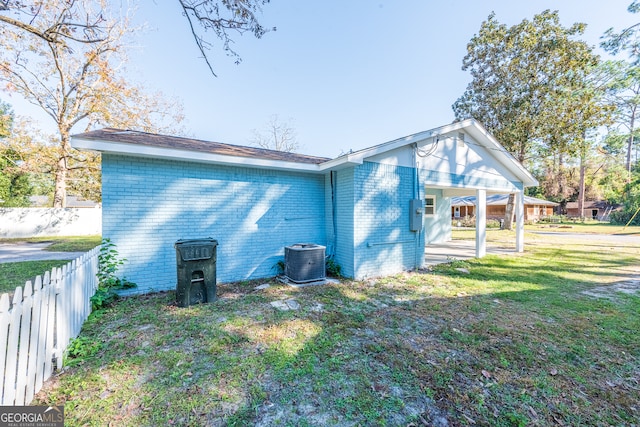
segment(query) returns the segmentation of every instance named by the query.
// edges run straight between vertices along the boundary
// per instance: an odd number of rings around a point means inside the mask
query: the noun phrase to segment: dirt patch
[[[618,299],[620,294],[633,295],[640,295],[640,275],[639,275],[624,281],[616,282],[587,290],[581,292],[582,294],[596,298],[604,298],[612,301]]]

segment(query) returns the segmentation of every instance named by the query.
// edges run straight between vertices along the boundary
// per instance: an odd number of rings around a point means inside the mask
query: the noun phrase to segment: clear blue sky
[[[150,31],[139,38],[140,48],[133,52],[128,68],[135,79],[143,80],[151,89],[160,89],[183,100],[189,135],[202,139],[248,146],[253,129],[262,128],[273,114],[292,120],[304,153],[332,157],[350,149],[356,150],[449,123],[453,120],[451,105],[463,92],[471,77],[460,69],[467,43],[493,10],[499,22],[513,25],[546,9],[557,10],[564,26],[580,21],[588,24],[584,40],[596,47],[604,31],[610,27],[620,29],[640,20],[640,16],[625,11],[631,0],[453,0],[447,1],[393,0],[274,0],[264,8],[261,20],[265,26],[277,26],[277,31],[269,33],[259,40],[248,34],[236,37],[235,48],[242,57],[242,63],[237,65],[219,49],[210,53],[218,78],[213,77],[201,59],[176,0],[142,0],[136,18],[147,23]],[[11,103],[18,115],[30,111],[13,96],[9,99],[4,93],[1,97]]]

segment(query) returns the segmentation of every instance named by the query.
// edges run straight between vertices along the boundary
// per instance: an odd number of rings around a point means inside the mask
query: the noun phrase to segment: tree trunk
[[[515,193],[510,193],[507,204],[505,209],[505,213],[504,224],[503,229],[508,230],[513,230],[513,222],[515,207]]]
[[[565,176],[563,168],[564,168],[564,163],[563,154],[561,151],[558,155],[558,174],[557,176],[558,194],[559,197],[564,203],[566,207],[567,197],[565,193]]]
[[[57,163],[55,173],[55,183],[53,203],[53,208],[62,208],[66,207],[67,186],[66,182],[68,171],[68,160],[71,148],[69,133],[66,129],[60,129],[61,142],[60,143],[60,156]]]
[[[580,156],[579,175],[578,202],[578,209],[581,221],[585,219],[584,211],[585,191],[585,177],[587,158],[587,152],[586,131],[582,138],[582,144],[579,152]]]
[[[634,130],[635,113],[631,115],[630,128],[630,135],[628,141],[626,161],[627,179],[627,183],[631,183],[631,163],[632,151],[634,140]]]
[[[66,207],[66,186],[67,168],[67,164],[66,157],[62,157],[58,160],[57,167],[55,174],[55,185],[53,203],[53,208],[62,208]]]
[[[580,160],[580,175],[579,179],[578,200],[578,210],[581,220],[585,219],[584,211],[585,191],[585,171],[586,167],[585,160],[583,155],[581,155]]]

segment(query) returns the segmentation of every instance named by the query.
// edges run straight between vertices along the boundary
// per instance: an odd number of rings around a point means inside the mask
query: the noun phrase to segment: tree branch
[[[236,64],[241,61],[240,55],[231,48],[233,41],[226,30],[236,30],[240,35],[250,30],[256,38],[260,38],[269,30],[264,28],[258,21],[256,14],[261,11],[261,6],[269,2],[269,0],[178,0],[188,21],[195,42],[210,70],[214,76],[213,68],[207,56],[207,51],[212,45],[199,35],[196,29],[197,23],[204,31],[212,30],[221,41],[227,54],[236,58]],[[223,17],[223,12],[229,15]]]
[[[101,15],[93,22],[88,22],[84,24],[72,22],[66,22],[68,9],[72,7],[74,2],[71,2],[66,10],[61,12],[59,19],[55,24],[43,30],[36,27],[30,23],[24,22],[4,15],[0,15],[0,23],[4,23],[16,27],[40,38],[47,42],[57,44],[65,45],[64,40],[65,39],[81,43],[91,44],[105,41],[108,37],[100,34],[104,32],[99,24],[104,20]],[[0,0],[0,11],[6,11],[10,10],[8,0]],[[72,34],[78,29],[82,30],[86,37],[76,37]],[[36,13],[32,16],[35,18],[39,13]]]
[[[0,15],[0,22],[3,22],[21,29],[39,37],[50,43],[60,43],[60,40],[55,39],[46,31],[42,31],[37,28],[25,23],[3,15]],[[9,10],[7,9],[0,9],[1,10]]]
[[[209,60],[205,51],[205,48],[203,44],[204,40],[199,37],[196,32],[193,24],[192,19],[189,13],[189,10],[193,10],[193,8],[188,8],[183,0],[179,0],[179,2],[184,11],[184,15],[187,19],[193,36],[195,41],[210,71],[214,77],[217,77]]]

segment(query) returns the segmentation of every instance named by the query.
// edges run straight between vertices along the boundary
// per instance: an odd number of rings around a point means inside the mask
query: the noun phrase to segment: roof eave
[[[203,163],[262,168],[314,173],[323,172],[318,164],[291,162],[280,160],[233,156],[171,148],[149,146],[85,138],[75,136],[71,138],[72,148],[140,157],[176,160]]]
[[[518,178],[522,182],[524,187],[534,187],[539,185],[538,181],[509,153],[502,146],[481,124],[474,119],[467,119],[462,121],[456,122],[426,131],[421,132],[354,152],[329,161],[321,164],[321,170],[335,169],[362,164],[364,159],[393,150],[400,147],[420,142],[432,137],[449,133],[464,129],[470,132],[473,137],[482,141],[498,152],[500,162]]]

